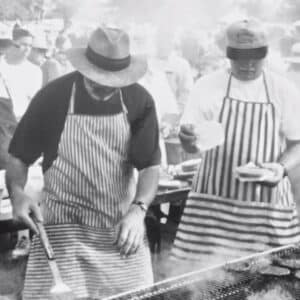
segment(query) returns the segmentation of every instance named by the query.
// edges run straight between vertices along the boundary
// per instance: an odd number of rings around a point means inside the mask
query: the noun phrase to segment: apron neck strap
[[[264,87],[266,95],[267,103],[271,103],[271,100],[270,96],[267,82],[265,73],[263,70],[262,74]],[[232,78],[232,72],[230,72],[230,73],[227,86],[226,92],[226,96],[224,97],[229,98],[230,98],[230,93]]]
[[[229,98],[230,94],[231,83],[232,79],[232,72],[230,72],[228,81],[227,85],[225,98]]]
[[[263,80],[265,92],[266,93],[267,103],[271,103],[271,99],[270,96],[267,82],[265,73],[263,70]]]
[[[69,108],[68,113],[70,114],[74,114],[75,108],[75,103],[76,87],[76,83],[74,82],[72,86],[71,93]],[[122,108],[122,112],[127,116],[128,112],[127,108],[124,102],[122,90],[120,88],[119,91],[120,100]]]
[[[75,108],[75,101],[76,87],[76,83],[74,82],[72,86],[71,93],[69,108],[68,113],[70,114],[74,114]]]
[[[127,108],[124,102],[123,95],[121,88],[119,90],[120,99],[123,113],[127,116],[128,112]]]

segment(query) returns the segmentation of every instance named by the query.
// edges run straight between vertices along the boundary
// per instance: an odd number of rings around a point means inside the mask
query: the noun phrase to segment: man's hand
[[[197,139],[196,134],[195,134],[193,125],[189,124],[185,124],[180,126],[179,136],[182,146],[186,152],[191,153],[197,153],[199,150],[196,144],[197,144]]]
[[[144,238],[145,230],[144,220],[145,216],[145,212],[137,205],[132,204],[126,214],[122,219],[117,226],[116,231],[116,238],[115,243],[120,251],[121,256],[128,256],[132,254],[136,253],[139,247],[142,243]]]
[[[24,191],[19,190],[13,193],[13,199],[14,197],[13,206],[13,216],[15,220],[22,223],[26,225],[37,234],[39,233],[38,229],[35,224],[35,222],[43,222],[43,219],[40,208],[37,201],[28,196]]]
[[[275,186],[283,179],[285,171],[283,165],[282,165],[279,163],[262,163],[260,166],[263,168],[270,169],[268,170],[272,171],[273,175],[268,176],[260,183],[266,185],[273,187],[274,186]]]

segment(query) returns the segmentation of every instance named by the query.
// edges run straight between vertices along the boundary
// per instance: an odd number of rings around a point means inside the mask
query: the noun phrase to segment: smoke
[[[277,285],[266,291],[258,292],[260,293],[255,293],[251,295],[246,299],[248,300],[295,300],[294,297],[291,296],[291,294],[279,285]]]

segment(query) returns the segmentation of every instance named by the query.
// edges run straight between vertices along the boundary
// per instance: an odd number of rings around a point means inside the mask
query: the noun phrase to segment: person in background
[[[3,186],[1,185],[2,192],[1,193],[1,199],[5,192],[4,193],[5,187],[4,180],[2,180],[2,172],[6,169],[9,155],[8,152],[8,147],[16,127],[17,121],[14,114],[13,109],[12,101],[4,79],[1,74],[1,66],[5,56],[8,51],[13,47],[13,43],[11,38],[5,36],[1,36],[0,41],[0,165],[1,177],[0,181],[3,182]],[[5,252],[14,248],[17,240],[17,233],[13,232],[14,233],[6,233],[0,234],[0,253]]]
[[[54,61],[50,56],[49,58],[50,50],[45,36],[44,36],[42,32],[41,34],[35,36],[34,39],[32,49],[30,54],[28,58],[30,62],[41,68],[42,72],[43,79],[42,86],[43,86],[47,84],[49,80],[49,73],[52,73],[51,69],[55,68],[56,65]]]
[[[200,42],[200,37],[198,37],[194,32],[190,32],[188,31],[182,33],[179,43],[180,53],[184,59],[186,59],[190,65],[193,76],[194,81],[201,77],[203,74],[203,59],[205,54],[205,50],[203,46]]]
[[[154,41],[153,34],[147,34],[144,32],[137,35],[134,37],[136,52],[147,57],[148,66],[146,74],[141,79],[139,83],[149,91],[155,103],[157,112],[160,131],[160,146],[162,154],[162,168],[167,168],[167,160],[164,140],[172,129],[176,125],[179,113],[177,102],[168,80],[167,75],[163,70],[159,69],[155,63]]]
[[[284,77],[265,69],[264,63],[268,50],[267,37],[260,22],[252,20],[244,20],[232,24],[227,29],[227,57],[230,61],[230,69],[224,69],[199,79],[194,88],[182,118],[179,136],[185,149],[190,152],[199,151],[198,142],[201,138],[195,131],[196,126],[211,121],[220,123],[224,131],[224,144],[204,152],[203,160],[195,177],[176,236],[172,253],[174,257],[190,267],[206,267],[213,264],[223,263],[228,260],[266,250],[270,248],[292,243],[298,243],[300,239],[299,221],[288,175],[290,171],[300,163],[300,124],[298,120],[300,112],[300,94],[293,84]],[[272,172],[255,182],[241,182],[236,176],[236,167],[245,165],[250,162]]]
[[[32,47],[33,41],[33,37],[30,32],[21,28],[15,27],[12,34],[13,42],[13,46],[7,51],[4,59],[1,65],[1,73],[6,86],[7,93],[8,93],[12,103],[13,112],[16,119],[18,122],[20,120],[27,108],[32,98],[42,86],[42,73],[40,68],[32,63],[28,60]],[[30,247],[29,230],[23,230],[18,232],[18,242],[11,255],[15,258],[28,255]]]
[[[155,43],[156,47],[156,55],[154,63],[155,63],[155,67],[159,69],[164,72],[167,76],[169,83],[174,94],[176,99],[179,110],[180,116],[183,111],[193,84],[193,77],[192,73],[191,68],[187,60],[175,53],[174,48],[174,38],[172,33],[168,31],[162,30],[158,30]]]
[[[34,37],[34,38],[32,47],[28,60],[34,64],[42,68],[42,65],[46,62],[48,50],[48,46],[45,37],[41,34],[39,34]]]
[[[32,63],[28,60],[32,47],[33,41],[33,37],[29,31],[20,28],[13,30],[13,47],[6,53],[4,61],[2,65],[2,74],[6,82],[12,98],[14,111],[17,119],[20,119],[26,110],[32,98],[42,86],[42,72],[40,68]]]
[[[51,81],[55,79],[71,72],[75,70],[67,58],[66,53],[66,51],[72,47],[70,40],[65,36],[63,36],[59,35],[56,40],[54,52],[52,57],[47,59],[42,69],[43,69],[43,85],[44,85]]]
[[[70,40],[67,36],[61,35],[59,35],[56,40],[55,45],[56,49],[55,50],[54,57],[58,63],[57,70],[57,76],[62,76],[71,72],[75,70],[74,69],[72,65],[68,59],[66,55],[67,50],[72,48],[72,44]]]
[[[154,101],[148,92],[136,82],[146,73],[147,64],[143,57],[130,54],[130,39],[123,30],[101,27],[92,32],[87,48],[70,49],[67,54],[76,71],[52,81],[35,96],[20,122],[10,145],[11,160],[7,170],[7,183],[12,201],[15,218],[25,223],[37,233],[36,222],[44,222],[49,238],[58,259],[63,281],[73,290],[75,298],[86,299],[106,297],[153,283],[150,253],[145,236],[144,223],[145,214],[156,193],[159,173],[160,157],[158,125]],[[33,239],[25,280],[24,300],[48,299],[52,281],[51,273],[38,236]],[[45,197],[39,207],[38,202],[29,197],[24,191],[28,167],[43,154],[43,168],[45,183]],[[134,177],[134,169],[138,170],[137,183]]]
[[[13,105],[10,92],[5,79],[2,74],[2,65],[4,62],[4,58],[8,51],[13,47],[13,43],[11,39],[7,38],[2,38],[1,36],[0,41],[0,170],[5,170],[8,159],[8,146],[9,144],[17,124],[17,120],[13,111]]]
[[[285,60],[288,64],[287,73],[289,79],[294,82],[297,87],[300,88],[300,43],[295,43],[292,47],[291,52],[291,56],[286,58]]]

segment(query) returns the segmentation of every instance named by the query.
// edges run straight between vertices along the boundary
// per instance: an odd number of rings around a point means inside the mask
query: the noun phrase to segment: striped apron
[[[231,74],[229,80],[227,90],[219,116],[219,121],[225,127],[225,143],[221,146],[206,152],[202,163],[194,179],[192,189],[189,195],[177,233],[172,253],[173,257],[184,260],[191,266],[203,267],[268,249],[269,248],[300,241],[300,235],[298,219],[289,181],[286,176],[276,187],[269,187],[254,183],[246,183],[238,181],[235,175],[235,167],[251,162],[257,163],[277,161],[285,148],[284,141],[280,133],[280,116],[270,98],[266,81],[265,74],[263,74],[263,81],[268,102],[248,102],[230,97]]]
[[[133,198],[133,167],[127,162],[127,156],[131,134],[127,117],[127,113],[120,90],[120,97],[123,109],[121,113],[109,116],[90,116],[74,114],[75,84],[72,91],[68,113],[58,148],[58,156],[45,174],[45,197],[42,207],[47,232],[57,258],[58,266],[61,271],[63,280],[73,291],[77,299],[99,299],[145,285],[152,284],[153,280],[150,253],[146,239],[136,254],[132,255],[128,258],[121,258],[119,251],[114,244],[115,230],[116,225],[125,214]],[[49,291],[53,285],[51,274],[39,238],[35,237],[33,241],[28,263],[24,292],[24,300],[45,299],[50,299]]]

